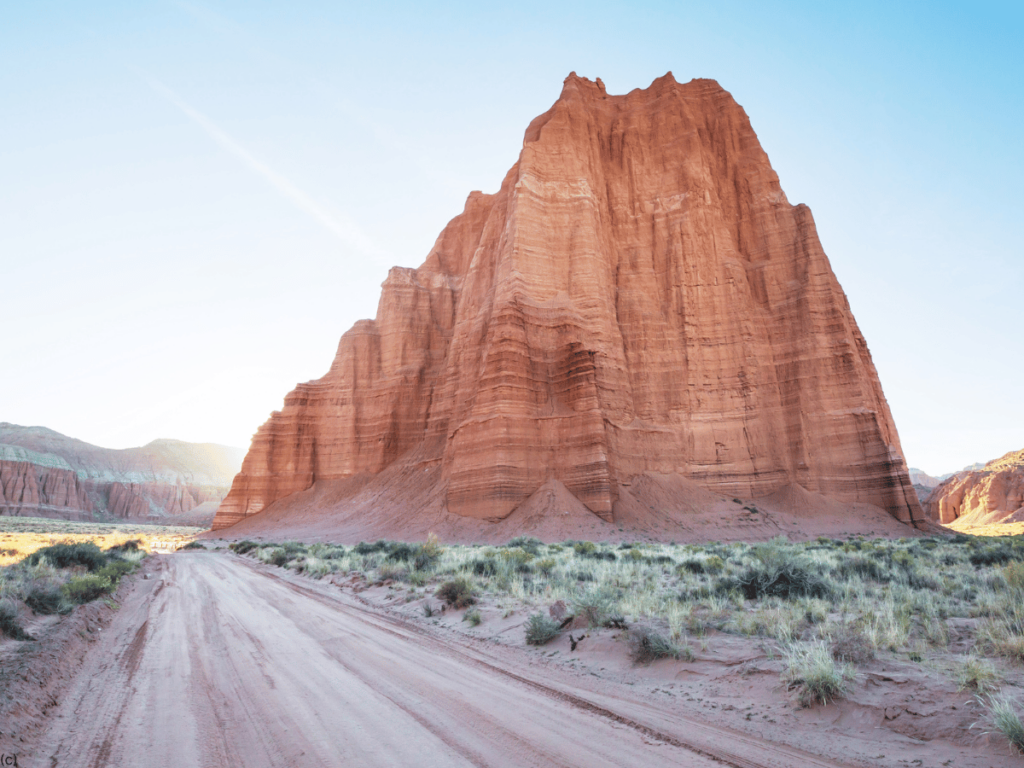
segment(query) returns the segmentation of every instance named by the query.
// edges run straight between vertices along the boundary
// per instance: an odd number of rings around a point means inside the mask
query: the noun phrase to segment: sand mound
[[[446,487],[439,462],[414,453],[375,476],[362,475],[340,481],[319,481],[307,490],[291,494],[229,528],[206,535],[269,540],[330,540],[349,544],[379,539],[422,541],[432,532],[445,542],[502,543],[517,536],[532,536],[548,542],[575,539],[602,541],[646,540],[687,542],[764,540],[781,534],[795,540],[824,536],[871,535],[898,537],[918,534],[873,505],[836,502],[792,484],[756,501],[730,498],[708,491],[690,479],[677,474],[647,473],[635,476],[621,486],[611,523],[594,514],[561,482],[551,478],[506,517],[497,521],[483,521],[451,513],[445,505]]]

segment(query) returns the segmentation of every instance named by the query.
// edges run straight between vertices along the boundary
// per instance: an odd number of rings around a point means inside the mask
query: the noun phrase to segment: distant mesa
[[[118,450],[98,447],[42,427],[27,427],[0,422],[0,515],[46,517],[74,520],[121,520],[207,527],[230,487],[231,479],[240,467],[245,450],[212,444],[198,444],[166,439],[156,440],[143,447]]]
[[[691,501],[701,495],[728,520],[753,515],[731,500],[772,497],[826,515],[871,508],[893,524],[924,521],[870,353],[818,239],[810,209],[789,203],[743,109],[712,79],[678,84],[670,73],[624,96],[608,95],[602,83],[571,74],[554,106],[527,126],[522,151],[495,194],[472,193],[418,269],[393,268],[383,283],[376,319],[360,321],[342,337],[332,366],[323,378],[298,385],[257,433],[213,525],[239,534],[271,526],[330,531],[343,536],[402,535],[432,525],[452,531],[483,530],[516,519],[537,526],[558,517],[669,537],[699,511]]]
[[[949,476],[930,493],[924,504],[926,512],[932,520],[942,524],[965,528],[1004,523],[1024,523],[1024,450],[1010,452],[984,465],[976,464]]]

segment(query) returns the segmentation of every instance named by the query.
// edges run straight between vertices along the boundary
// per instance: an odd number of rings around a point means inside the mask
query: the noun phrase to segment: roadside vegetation
[[[70,521],[55,519],[0,516],[0,567],[15,564],[37,550],[57,543],[80,542],[92,542],[103,548],[109,548],[131,540],[139,541],[141,548],[150,551],[161,548],[171,550],[191,540],[204,529],[181,526],[162,526],[130,523],[121,521],[111,523]]]
[[[84,604],[113,593],[124,575],[134,570],[146,555],[138,540],[127,540],[103,551],[95,542],[62,542],[38,549],[17,563],[0,568],[0,634],[16,640],[30,640],[35,639],[23,628],[23,618],[33,615],[67,614],[77,605]]]
[[[577,627],[625,629],[623,636],[637,664],[664,658],[693,659],[695,647],[706,648],[716,632],[756,638],[786,662],[782,678],[806,707],[843,697],[860,667],[881,657],[931,663],[958,686],[989,695],[1000,689],[999,667],[1024,665],[1024,537],[984,538],[960,535],[898,540],[860,538],[793,543],[781,538],[762,543],[660,544],[600,544],[577,541],[548,544],[529,538],[517,538],[502,546],[419,544],[383,541],[346,546],[323,544],[237,542],[231,548],[261,561],[319,578],[334,574],[407,590],[407,600],[429,596],[448,608],[467,608],[482,600],[520,604],[525,611],[524,642],[540,646]]]

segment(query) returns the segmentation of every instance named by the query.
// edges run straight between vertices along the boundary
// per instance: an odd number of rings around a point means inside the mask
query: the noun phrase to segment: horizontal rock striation
[[[1009,453],[977,469],[961,471],[946,479],[931,492],[924,503],[925,511],[931,519],[942,524],[958,523],[975,526],[1006,522],[1024,522],[1024,450]]]
[[[137,521],[173,522],[167,519],[190,515],[201,506],[220,501],[226,496],[232,477],[241,465],[242,451],[228,447],[169,440],[157,440],[144,447],[119,450],[100,448],[44,428],[0,423],[0,515],[57,517],[67,519],[131,519]]]
[[[473,192],[418,269],[393,268],[383,284],[376,320],[362,320],[343,336],[327,375],[297,387],[258,432],[214,524],[222,529],[320,481],[372,477],[399,460],[440,467],[446,508],[457,515],[494,521],[505,518],[549,480],[557,481],[601,519],[614,520],[622,485],[645,473],[678,474],[719,493],[754,499],[794,483],[837,500],[878,505],[905,523],[923,518],[869,351],[818,239],[810,209],[789,203],[743,109],[713,80],[677,84],[670,74],[624,96],[609,96],[602,85],[571,74],[553,108],[529,124],[520,156],[494,195]]]

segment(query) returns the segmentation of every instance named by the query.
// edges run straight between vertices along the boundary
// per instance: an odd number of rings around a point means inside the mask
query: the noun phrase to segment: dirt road
[[[279,575],[235,556],[183,553],[160,558],[159,568],[125,602],[100,643],[93,649],[25,766],[235,766],[248,768],[291,766],[581,766],[769,766],[778,767],[835,765],[789,748],[772,746],[747,736],[691,721],[663,707],[574,687],[571,680],[553,680],[539,668],[490,653],[486,644],[456,641],[366,607],[336,589]]]

